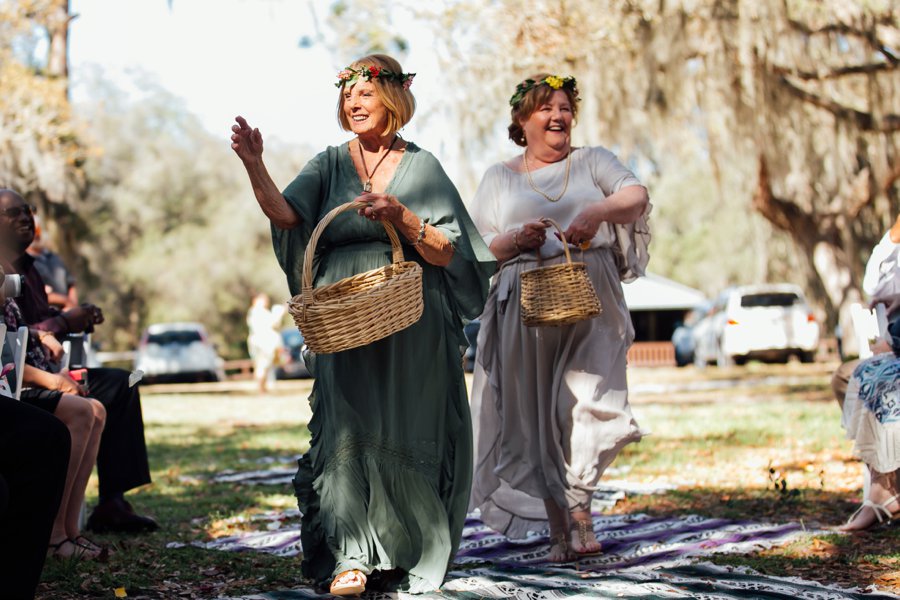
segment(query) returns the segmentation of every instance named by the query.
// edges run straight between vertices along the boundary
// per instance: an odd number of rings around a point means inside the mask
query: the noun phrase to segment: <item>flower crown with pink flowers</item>
[[[391,81],[395,81],[401,85],[405,91],[409,89],[416,74],[414,73],[396,73],[387,69],[374,65],[357,68],[346,67],[337,74],[338,82],[334,86],[339,88],[343,85],[353,85],[359,80],[370,81],[375,78]]]

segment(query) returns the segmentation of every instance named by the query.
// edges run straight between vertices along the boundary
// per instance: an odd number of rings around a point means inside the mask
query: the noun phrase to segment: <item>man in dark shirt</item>
[[[107,423],[101,438],[97,461],[99,485],[99,503],[88,519],[87,528],[97,532],[113,531],[136,532],[156,530],[158,526],[154,519],[136,514],[124,497],[123,493],[151,482],[147,456],[139,391],[137,387],[129,385],[129,372],[119,369],[96,368],[87,370],[91,395],[102,403],[107,411]],[[90,332],[94,325],[103,322],[102,310],[88,303],[60,313],[50,307],[42,278],[34,266],[34,259],[25,251],[34,238],[34,210],[16,191],[0,188],[0,252],[26,280],[18,303],[26,321],[34,328],[51,333],[59,337],[72,333]]]
[[[73,308],[79,305],[75,278],[60,256],[48,248],[44,243],[39,219],[35,216],[35,235],[32,243],[27,250],[28,254],[35,258],[35,266],[44,281],[47,294],[50,305],[61,310]]]

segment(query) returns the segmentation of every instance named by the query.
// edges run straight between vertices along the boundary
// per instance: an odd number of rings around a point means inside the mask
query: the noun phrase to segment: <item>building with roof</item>
[[[658,366],[675,365],[674,348],[671,342],[672,335],[675,329],[684,319],[687,312],[708,300],[706,296],[698,290],[658,275],[649,273],[635,281],[623,285],[624,297],[632,318],[635,330],[635,342],[628,354],[629,365],[639,366]]]

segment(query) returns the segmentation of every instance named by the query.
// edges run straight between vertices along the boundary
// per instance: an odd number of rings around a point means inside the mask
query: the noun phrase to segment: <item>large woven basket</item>
[[[558,231],[564,247],[566,262],[549,266],[541,266],[540,254],[538,253],[538,267],[530,270],[524,271],[520,274],[520,304],[522,320],[526,326],[561,326],[585,320],[599,315],[602,311],[599,299],[588,275],[585,263],[572,261],[568,245],[561,227],[551,219],[542,219],[547,223],[554,226]]]
[[[365,202],[349,202],[332,210],[316,225],[305,252],[300,294],[294,296],[288,304],[289,310],[309,349],[318,354],[333,353],[363,346],[386,337],[411,325],[420,319],[423,311],[422,282],[422,267],[415,261],[405,261],[397,233],[390,223],[382,221],[392,246],[392,264],[361,273],[318,288],[312,288],[312,270],[316,245],[323,230],[339,213],[365,207]]]

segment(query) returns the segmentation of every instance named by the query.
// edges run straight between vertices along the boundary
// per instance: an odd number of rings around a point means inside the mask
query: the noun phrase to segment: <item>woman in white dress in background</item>
[[[479,508],[485,524],[513,539],[550,528],[550,561],[565,561],[601,551],[591,521],[591,496],[598,479],[626,444],[640,440],[643,434],[629,409],[626,376],[626,354],[635,334],[620,284],[642,275],[647,263],[649,196],[639,180],[604,147],[572,148],[569,137],[577,109],[576,79],[542,73],[520,82],[511,100],[510,139],[526,149],[522,154],[489,168],[468,207],[474,222],[500,264],[481,321],[471,403],[474,423],[476,459],[471,508]],[[572,260],[584,261],[603,308],[599,317],[560,327],[525,327],[520,319],[518,278],[522,271],[535,268],[539,251],[545,266],[565,261],[562,243],[541,219],[551,218],[565,229],[565,239],[576,248]]]
[[[270,308],[270,300],[267,294],[260,293],[254,296],[251,306],[247,313],[246,322],[248,326],[248,351],[253,362],[253,373],[261,393],[267,393],[269,384],[274,378],[274,368],[279,353],[283,346],[280,329],[286,310],[282,304]]]

